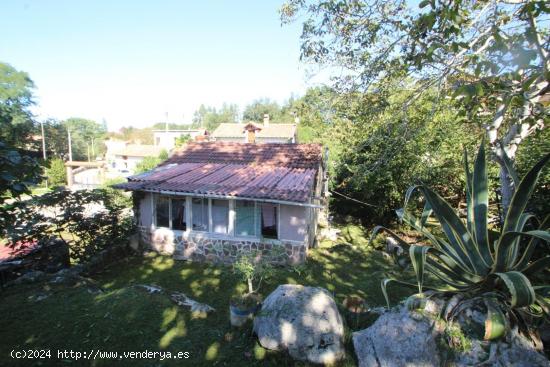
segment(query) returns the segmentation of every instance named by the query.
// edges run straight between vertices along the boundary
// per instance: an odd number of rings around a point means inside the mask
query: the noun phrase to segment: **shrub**
[[[248,293],[250,294],[258,291],[261,285],[262,281],[271,276],[273,272],[273,266],[266,261],[261,259],[261,254],[257,251],[250,251],[252,252],[239,256],[233,265],[234,272],[240,276],[247,284],[248,288]],[[254,289],[253,283],[257,281],[257,287]]]
[[[127,209],[122,205],[107,191],[101,189],[72,192],[67,190],[54,191],[28,201],[18,201],[0,208],[0,234],[12,244],[36,240],[44,242],[54,238],[59,238],[67,244],[70,250],[72,260],[76,262],[85,262],[100,251],[108,247],[126,243],[128,238],[133,231],[132,217]]]
[[[400,219],[423,235],[431,246],[410,245],[386,228],[376,227],[373,234],[385,228],[408,252],[416,274],[418,291],[422,293],[424,286],[425,271],[446,284],[447,289],[438,291],[449,294],[461,294],[465,303],[476,299],[483,301],[492,320],[504,320],[503,313],[513,320],[525,320],[534,315],[541,316],[550,313],[550,308],[542,293],[547,287],[535,287],[531,282],[536,274],[550,266],[550,255],[535,260],[533,256],[538,246],[550,241],[550,222],[548,217],[533,230],[525,230],[530,223],[538,223],[534,215],[524,212],[530,197],[536,186],[539,174],[550,158],[550,153],[545,156],[520,180],[514,175],[516,190],[507,213],[502,231],[491,238],[488,228],[488,190],[485,151],[482,143],[474,164],[473,175],[469,170],[466,153],[465,158],[467,216],[465,224],[446,201],[429,187],[422,184],[413,186],[407,191],[403,208],[397,211]],[[426,202],[421,217],[417,218],[407,210],[407,205],[415,191],[421,193]],[[432,213],[439,224],[437,228],[445,237],[434,235],[434,231],[425,226]],[[395,279],[384,279],[382,283],[382,289],[389,307],[386,286],[392,281],[411,286],[415,286]],[[491,322],[486,325],[495,330],[503,329],[502,322]],[[486,338],[495,337],[491,330],[486,330]]]
[[[54,158],[49,162],[49,166],[46,170],[46,176],[49,182],[49,184],[55,187],[64,185],[66,182],[66,171],[63,159],[58,158]]]

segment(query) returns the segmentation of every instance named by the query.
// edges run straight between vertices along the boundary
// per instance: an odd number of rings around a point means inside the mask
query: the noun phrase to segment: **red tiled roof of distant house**
[[[318,144],[277,144],[273,143],[255,144],[220,142],[209,143],[189,143],[154,170],[143,174],[130,177],[128,183],[118,185],[115,187],[131,190],[183,193],[193,195],[241,197],[245,198],[299,202],[307,202],[312,195],[316,173],[321,163],[322,149]]]

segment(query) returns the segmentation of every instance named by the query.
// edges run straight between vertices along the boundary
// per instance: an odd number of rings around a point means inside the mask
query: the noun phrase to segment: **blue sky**
[[[140,127],[164,120],[166,111],[170,122],[190,122],[193,112],[202,103],[219,107],[223,102],[236,103],[242,108],[254,99],[266,97],[282,102],[293,93],[299,95],[315,82],[306,78],[306,66],[299,63],[299,46],[300,24],[281,27],[277,10],[283,1],[205,1],[58,1],[2,0],[1,13],[4,30],[9,30],[9,36],[0,38],[0,60],[29,73],[36,85],[37,106],[34,111],[41,118],[52,117],[61,119],[73,116],[89,118],[99,121],[105,117],[111,130],[128,125]]]

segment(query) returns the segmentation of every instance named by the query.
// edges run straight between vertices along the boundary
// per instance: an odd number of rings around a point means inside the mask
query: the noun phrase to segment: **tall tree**
[[[16,147],[25,147],[33,131],[33,123],[32,115],[29,109],[34,103],[33,98],[34,84],[27,73],[17,70],[8,64],[0,62],[0,140],[9,145]]]
[[[62,124],[66,130],[70,130],[71,134],[73,160],[87,160],[89,155],[91,159],[95,159],[95,156],[102,154],[105,150],[105,147],[103,141],[107,133],[104,128],[104,126],[94,121],[81,118],[70,118],[63,121]]]
[[[454,97],[466,121],[476,123],[484,129],[499,167],[503,207],[507,207],[515,190],[513,181],[508,171],[506,155],[513,161],[519,145],[548,122],[548,107],[542,103],[550,88],[550,72],[548,16],[550,9],[546,1],[519,0],[493,1],[441,0],[424,0],[419,3],[400,0],[387,1],[377,0],[290,0],[281,7],[282,22],[291,22],[304,13],[301,59],[338,68],[339,76],[334,79],[336,86],[347,90],[371,90],[382,81],[396,77],[413,78],[417,81],[404,105],[405,117],[407,107],[423,93],[436,85],[444,95]]]

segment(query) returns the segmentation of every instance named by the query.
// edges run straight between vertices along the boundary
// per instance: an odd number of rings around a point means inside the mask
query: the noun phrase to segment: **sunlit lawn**
[[[134,257],[93,277],[103,289],[104,293],[92,293],[86,284],[71,286],[44,284],[9,288],[0,294],[0,365],[61,365],[55,354],[52,359],[19,361],[9,359],[11,349],[51,349],[54,354],[59,350],[87,351],[99,349],[105,351],[152,351],[189,352],[190,358],[186,360],[122,360],[118,365],[146,366],[205,365],[278,365],[293,365],[293,360],[282,353],[268,352],[259,346],[249,326],[239,329],[229,326],[228,303],[232,293],[244,290],[244,285],[233,275],[230,267],[175,261],[165,256]],[[346,295],[356,294],[364,297],[370,306],[380,306],[385,304],[380,288],[380,281],[386,274],[398,270],[378,252],[368,248],[363,228],[349,225],[342,232],[346,245],[325,242],[318,248],[311,251],[307,264],[294,269],[288,268],[278,270],[276,277],[263,284],[261,292],[266,296],[280,283],[295,283],[324,287],[333,293],[339,305]],[[150,294],[132,284],[155,284],[171,291],[180,291],[197,300],[213,306],[217,310],[206,318],[193,318],[188,310],[177,306],[164,294]],[[68,359],[63,364],[102,366],[110,366],[113,360],[72,361]],[[349,356],[342,365],[355,365],[348,326],[346,342]],[[391,293],[394,303],[411,291],[394,287]],[[352,329],[364,327],[373,320],[360,320],[358,327],[355,320],[349,323]],[[38,293],[50,294],[48,298],[36,302],[31,298]]]

